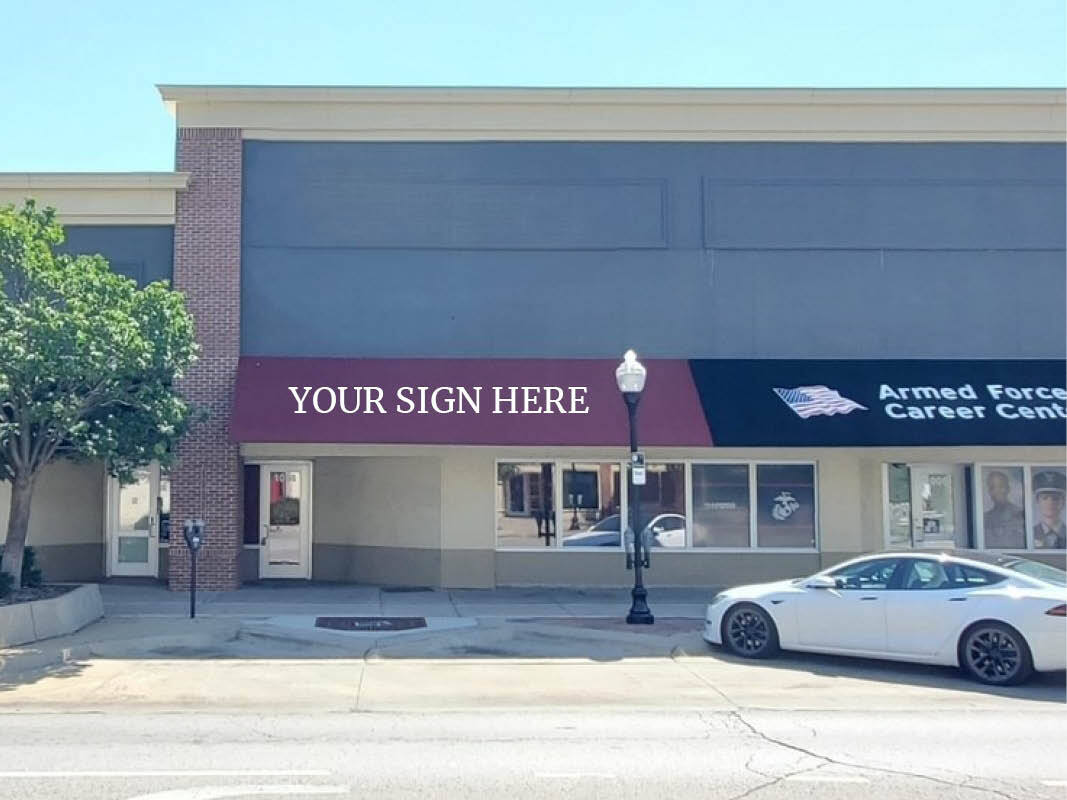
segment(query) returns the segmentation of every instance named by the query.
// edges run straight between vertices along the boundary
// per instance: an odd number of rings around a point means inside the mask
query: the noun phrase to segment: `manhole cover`
[[[407,630],[426,627],[426,619],[421,617],[317,617],[315,625],[319,628],[347,631],[392,631]]]

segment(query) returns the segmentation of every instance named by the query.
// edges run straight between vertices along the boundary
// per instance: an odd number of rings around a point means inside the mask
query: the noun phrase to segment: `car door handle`
[[[954,597],[949,599],[950,602],[964,602],[968,599],[965,597]]]
[[[861,601],[873,601],[879,599],[877,596],[865,596],[860,598]]]

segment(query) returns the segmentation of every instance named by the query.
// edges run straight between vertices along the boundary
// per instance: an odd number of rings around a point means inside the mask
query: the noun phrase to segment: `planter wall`
[[[74,632],[103,616],[102,598],[96,584],[80,585],[71,591],[57,597],[30,602],[4,606],[0,606],[0,648],[25,644]]]

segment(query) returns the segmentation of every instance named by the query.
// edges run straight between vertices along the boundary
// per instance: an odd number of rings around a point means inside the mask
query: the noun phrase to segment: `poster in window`
[[[1026,549],[1026,540],[1024,512],[1024,477],[1022,467],[982,467],[981,475],[984,547],[990,549]]]
[[[1067,545],[1067,525],[1064,518],[1065,496],[1067,489],[1067,471],[1062,467],[1047,466],[1049,467],[1031,467],[1031,514],[1033,541],[1033,547],[1041,549],[1064,549]]]
[[[815,548],[815,512],[814,467],[810,465],[781,465],[759,464],[757,468],[757,546],[765,547]]]
[[[694,490],[693,507],[693,546],[698,547],[723,547],[746,548],[750,546],[750,520],[749,469],[747,464],[693,464],[692,472]]]

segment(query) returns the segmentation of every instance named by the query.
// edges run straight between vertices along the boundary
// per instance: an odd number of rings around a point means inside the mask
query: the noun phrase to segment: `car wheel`
[[[986,621],[974,624],[962,635],[959,646],[959,662],[962,670],[972,678],[988,685],[1015,685],[1027,681],[1033,672],[1032,657],[1027,643],[1018,631],[1006,624],[993,621]]]
[[[770,615],[757,605],[745,603],[731,608],[724,617],[722,628],[722,641],[730,651],[742,657],[758,659],[771,657],[779,651],[778,632]]]

